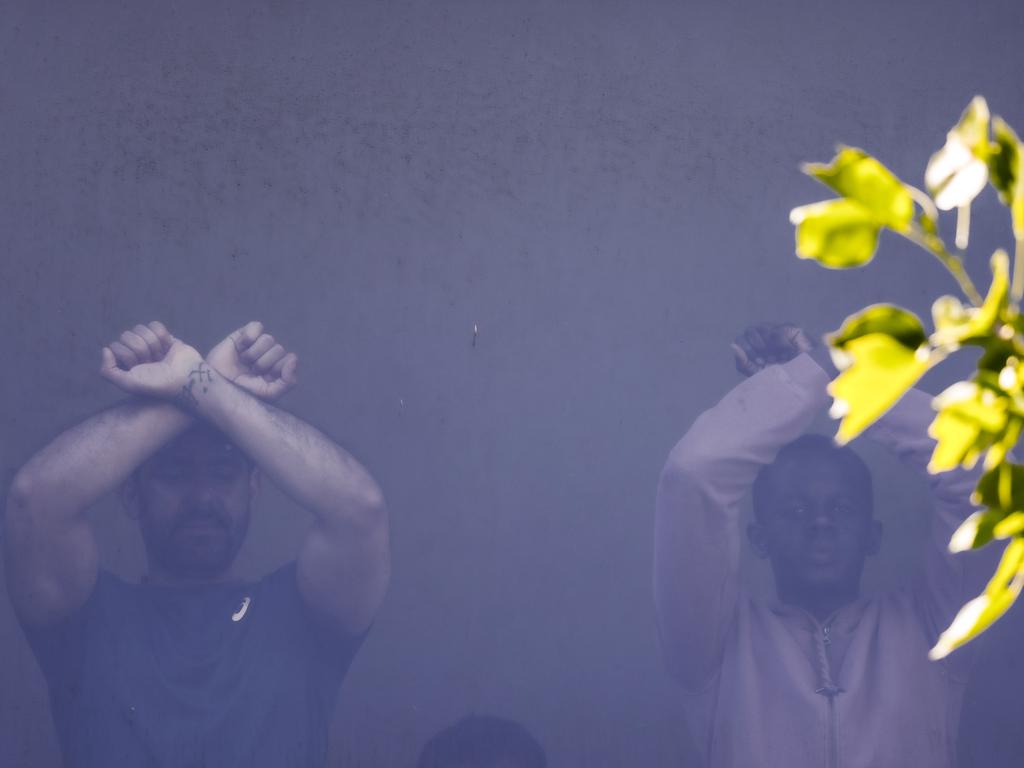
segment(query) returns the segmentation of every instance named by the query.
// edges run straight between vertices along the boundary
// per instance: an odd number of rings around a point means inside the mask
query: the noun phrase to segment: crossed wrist
[[[219,378],[219,374],[203,358],[198,358],[194,365],[190,367],[183,377],[174,398],[177,403],[187,410],[194,412],[200,407],[201,400],[208,394],[215,378]]]

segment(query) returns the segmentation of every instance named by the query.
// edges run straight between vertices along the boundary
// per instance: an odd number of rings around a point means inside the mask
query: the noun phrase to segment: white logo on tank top
[[[237,611],[232,615],[232,619],[234,622],[238,622],[242,620],[246,614],[251,601],[250,597],[245,596]]]

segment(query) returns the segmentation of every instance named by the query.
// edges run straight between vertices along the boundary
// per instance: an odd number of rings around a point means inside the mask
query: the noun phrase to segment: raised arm
[[[390,573],[388,518],[381,491],[369,473],[348,453],[312,425],[258,399],[211,367],[194,349],[176,340],[160,363],[111,372],[112,380],[127,391],[165,399],[174,399],[195,416],[209,421],[244,451],[281,490],[314,515],[315,522],[302,545],[297,564],[298,588],[309,607],[339,629],[354,634],[367,629],[385,593]],[[285,352],[270,336],[264,336],[244,348],[241,357],[257,371],[284,371]]]
[[[213,423],[243,449],[281,490],[314,515],[315,522],[301,546],[297,563],[298,587],[309,606],[348,633],[358,633],[368,628],[386,591],[390,573],[388,517],[381,489],[363,466],[319,430],[295,416],[257,400],[213,374],[204,388],[193,388],[196,412]]]
[[[827,375],[807,354],[793,357],[810,346],[805,337],[793,337],[794,326],[760,326],[737,340],[734,350],[738,370],[751,377],[730,391],[718,404],[701,415],[668,456],[658,487],[655,524],[654,593],[662,649],[670,672],[687,688],[699,689],[715,674],[721,661],[725,637],[736,607],[741,532],[740,505],[761,467],[771,462],[780,448],[803,433],[826,403]]]
[[[929,474],[926,469],[936,443],[928,434],[928,428],[935,416],[930,395],[918,390],[911,390],[878,422],[864,434],[885,447],[927,480],[932,498],[932,512],[923,566],[913,581],[914,592],[930,641],[934,641],[949,624],[960,607],[984,588],[985,578],[994,572],[998,552],[994,546],[978,552],[951,554],[948,547],[951,536],[961,522],[975,510],[969,499],[981,473],[980,467],[973,470],[958,469],[937,474]],[[955,664],[958,659],[966,660],[970,654],[959,652],[950,659]]]
[[[94,534],[84,512],[97,501],[120,486],[143,461],[191,425],[194,417],[170,402],[144,397],[136,397],[97,414],[64,432],[35,454],[15,475],[7,498],[4,543],[8,589],[19,619],[28,626],[47,626],[68,617],[84,604],[97,579],[97,552]],[[251,393],[269,399],[283,394],[294,381],[295,355],[285,355],[271,369],[259,369],[242,352],[266,337],[259,323],[251,323],[227,337],[206,357],[211,365]],[[174,341],[162,323],[154,322],[128,330],[102,350],[101,374],[108,378],[114,373],[163,359]]]
[[[138,464],[190,425],[192,417],[170,404],[137,398],[102,412],[65,431],[36,454],[15,475],[7,498],[4,543],[7,581],[12,602],[21,622],[32,627],[55,623],[75,612],[88,599],[97,578],[97,551],[93,531],[84,513],[91,505],[124,482]],[[172,339],[158,322],[132,329],[132,345],[139,339],[147,346],[144,355],[163,355]],[[115,352],[125,359],[137,357],[120,339],[104,350],[104,365],[116,365]]]

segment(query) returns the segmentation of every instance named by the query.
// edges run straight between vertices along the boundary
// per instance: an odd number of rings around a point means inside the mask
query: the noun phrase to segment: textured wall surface
[[[333,733],[337,766],[408,766],[427,735],[467,712],[493,712],[521,719],[546,744],[554,766],[671,766],[692,764],[693,749],[658,656],[649,588],[655,480],[668,449],[697,414],[736,381],[727,343],[747,322],[778,317],[826,331],[862,304],[889,299],[926,312],[930,298],[955,286],[924,256],[889,238],[877,263],[844,276],[796,260],[788,209],[828,195],[797,172],[800,160],[827,160],[837,140],[874,151],[909,180],[920,180],[927,159],[975,92],[1018,127],[1024,126],[1022,8],[1018,0],[881,2],[632,0],[250,0],[86,3],[6,0],[0,3],[0,300],[6,374],[0,378],[0,468],[7,476],[54,433],[117,397],[96,374],[100,347],[131,323],[157,318],[195,345],[208,346],[248,319],[258,318],[301,356],[301,382],[285,405],[324,428],[365,462],[383,484],[392,512],[395,568],[392,591],[343,691]],[[47,767],[58,762],[42,684],[4,596],[0,598],[0,764]],[[924,513],[919,489],[876,458],[889,539],[868,580],[874,587],[906,574]],[[262,500],[243,566],[255,575],[290,557],[308,518],[273,492]],[[138,537],[112,501],[95,511],[106,565],[130,576],[142,568]],[[983,277],[990,249],[1009,236],[990,198],[976,213],[973,270]]]

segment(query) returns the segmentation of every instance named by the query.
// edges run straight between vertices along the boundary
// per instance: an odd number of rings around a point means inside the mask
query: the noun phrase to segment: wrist
[[[202,357],[197,354],[192,364],[186,367],[183,371],[173,398],[177,404],[192,414],[200,408],[200,402],[209,392],[214,380],[223,378]]]
[[[810,350],[806,353],[823,369],[830,379],[834,379],[839,373],[832,359],[829,347],[825,344],[818,343]]]

